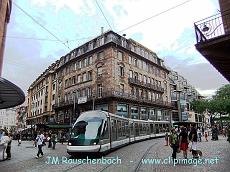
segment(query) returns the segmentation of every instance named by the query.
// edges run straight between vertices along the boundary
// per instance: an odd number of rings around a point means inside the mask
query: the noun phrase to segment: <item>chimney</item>
[[[104,28],[105,27],[101,27],[101,36],[104,32],[103,30]]]

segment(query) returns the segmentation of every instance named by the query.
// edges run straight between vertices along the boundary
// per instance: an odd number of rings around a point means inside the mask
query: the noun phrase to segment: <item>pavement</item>
[[[188,152],[188,162],[183,161],[183,153],[177,153],[177,162],[170,161],[172,150],[169,146],[164,146],[165,143],[164,138],[153,139],[132,144],[129,145],[116,150],[103,157],[97,158],[93,157],[90,161],[86,156],[80,156],[73,159],[73,158],[66,153],[66,143],[62,145],[63,144],[58,143],[55,150],[46,147],[43,147],[44,156],[36,160],[37,149],[31,141],[22,141],[22,143],[19,147],[16,140],[12,142],[12,156],[11,160],[0,161],[0,172],[26,172],[69,171],[94,172],[92,171],[101,172],[131,172],[138,171],[149,172],[156,171],[185,172],[209,171],[230,172],[230,145],[223,136],[219,136],[219,141],[211,141],[209,136],[209,142],[198,142],[198,148],[203,152],[203,156],[198,160],[193,160],[190,152]]]

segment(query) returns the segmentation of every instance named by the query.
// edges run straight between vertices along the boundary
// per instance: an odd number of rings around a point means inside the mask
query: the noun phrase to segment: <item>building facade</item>
[[[174,122],[178,122],[178,121],[182,122],[186,121],[187,122],[198,122],[202,123],[203,122],[203,118],[202,114],[198,114],[194,112],[191,108],[190,104],[193,100],[197,100],[203,97],[199,94],[199,93],[193,86],[188,83],[187,79],[180,75],[175,71],[173,71],[171,70],[169,74],[171,90],[171,98],[173,107],[172,114],[172,121]]]
[[[2,128],[6,129],[11,132],[14,132],[16,129],[16,108],[10,108],[6,109],[1,109],[0,112],[0,128]]]
[[[70,52],[65,56],[61,57],[54,65],[55,66],[49,75],[44,74],[37,79],[31,86],[29,90],[29,107],[32,107],[32,103],[36,105],[36,102],[39,102],[37,96],[39,89],[35,88],[43,82],[43,90],[47,79],[48,83],[48,102],[50,102],[50,111],[53,114],[47,121],[59,124],[69,124],[76,120],[81,112],[94,109],[104,110],[122,116],[135,119],[170,120],[172,106],[171,101],[170,88],[168,75],[169,71],[164,65],[163,60],[159,58],[156,54],[147,48],[131,39],[127,39],[112,31],[108,31],[95,38]],[[36,111],[37,116],[47,112],[48,109]],[[36,116],[31,115],[35,113],[34,108],[29,108],[30,113],[31,118]],[[40,104],[40,109],[44,108],[44,104]]]
[[[56,73],[54,72],[57,66],[58,62],[58,61],[54,63],[47,68],[31,85],[28,90],[27,105],[27,117],[26,122],[27,120],[27,125],[42,124],[46,124],[53,121],[54,115],[54,111],[53,107],[55,103],[56,83]]]
[[[8,22],[9,23],[11,11],[12,5],[12,1],[10,0],[0,0],[0,77],[2,72],[3,58],[5,43],[5,39],[7,27]]]

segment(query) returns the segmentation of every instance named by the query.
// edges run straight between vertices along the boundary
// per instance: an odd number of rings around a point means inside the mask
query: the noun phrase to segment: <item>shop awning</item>
[[[69,125],[61,125],[53,124],[49,124],[51,125],[47,125],[45,126],[51,129],[62,129],[71,128],[71,126]]]

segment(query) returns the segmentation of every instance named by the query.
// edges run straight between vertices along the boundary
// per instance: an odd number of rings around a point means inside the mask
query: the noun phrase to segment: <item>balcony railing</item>
[[[145,83],[138,80],[134,78],[129,78],[129,84],[133,84],[139,86],[144,87],[148,89],[154,90],[160,92],[164,93],[162,92],[164,92],[164,88],[163,88],[159,86],[153,85],[149,83]]]
[[[200,43],[205,42],[208,40],[222,36],[230,33],[230,10],[229,10],[224,13],[215,15],[199,21],[195,23],[194,24],[196,36],[197,43]]]
[[[105,90],[99,94],[97,94],[93,97],[94,96],[88,96],[87,101],[92,101],[93,99],[98,100],[105,98],[113,97],[126,99],[128,100],[137,101],[141,103],[147,103],[156,105],[161,106],[172,106],[170,102],[166,102],[161,99],[155,100],[151,99],[151,100],[147,97],[145,97],[137,95],[133,95],[129,93],[117,91],[109,90]],[[74,102],[73,99],[69,99],[69,100],[58,102],[60,103],[55,104],[55,108],[57,107],[64,106],[73,105]],[[76,102],[77,104],[77,99]]]

